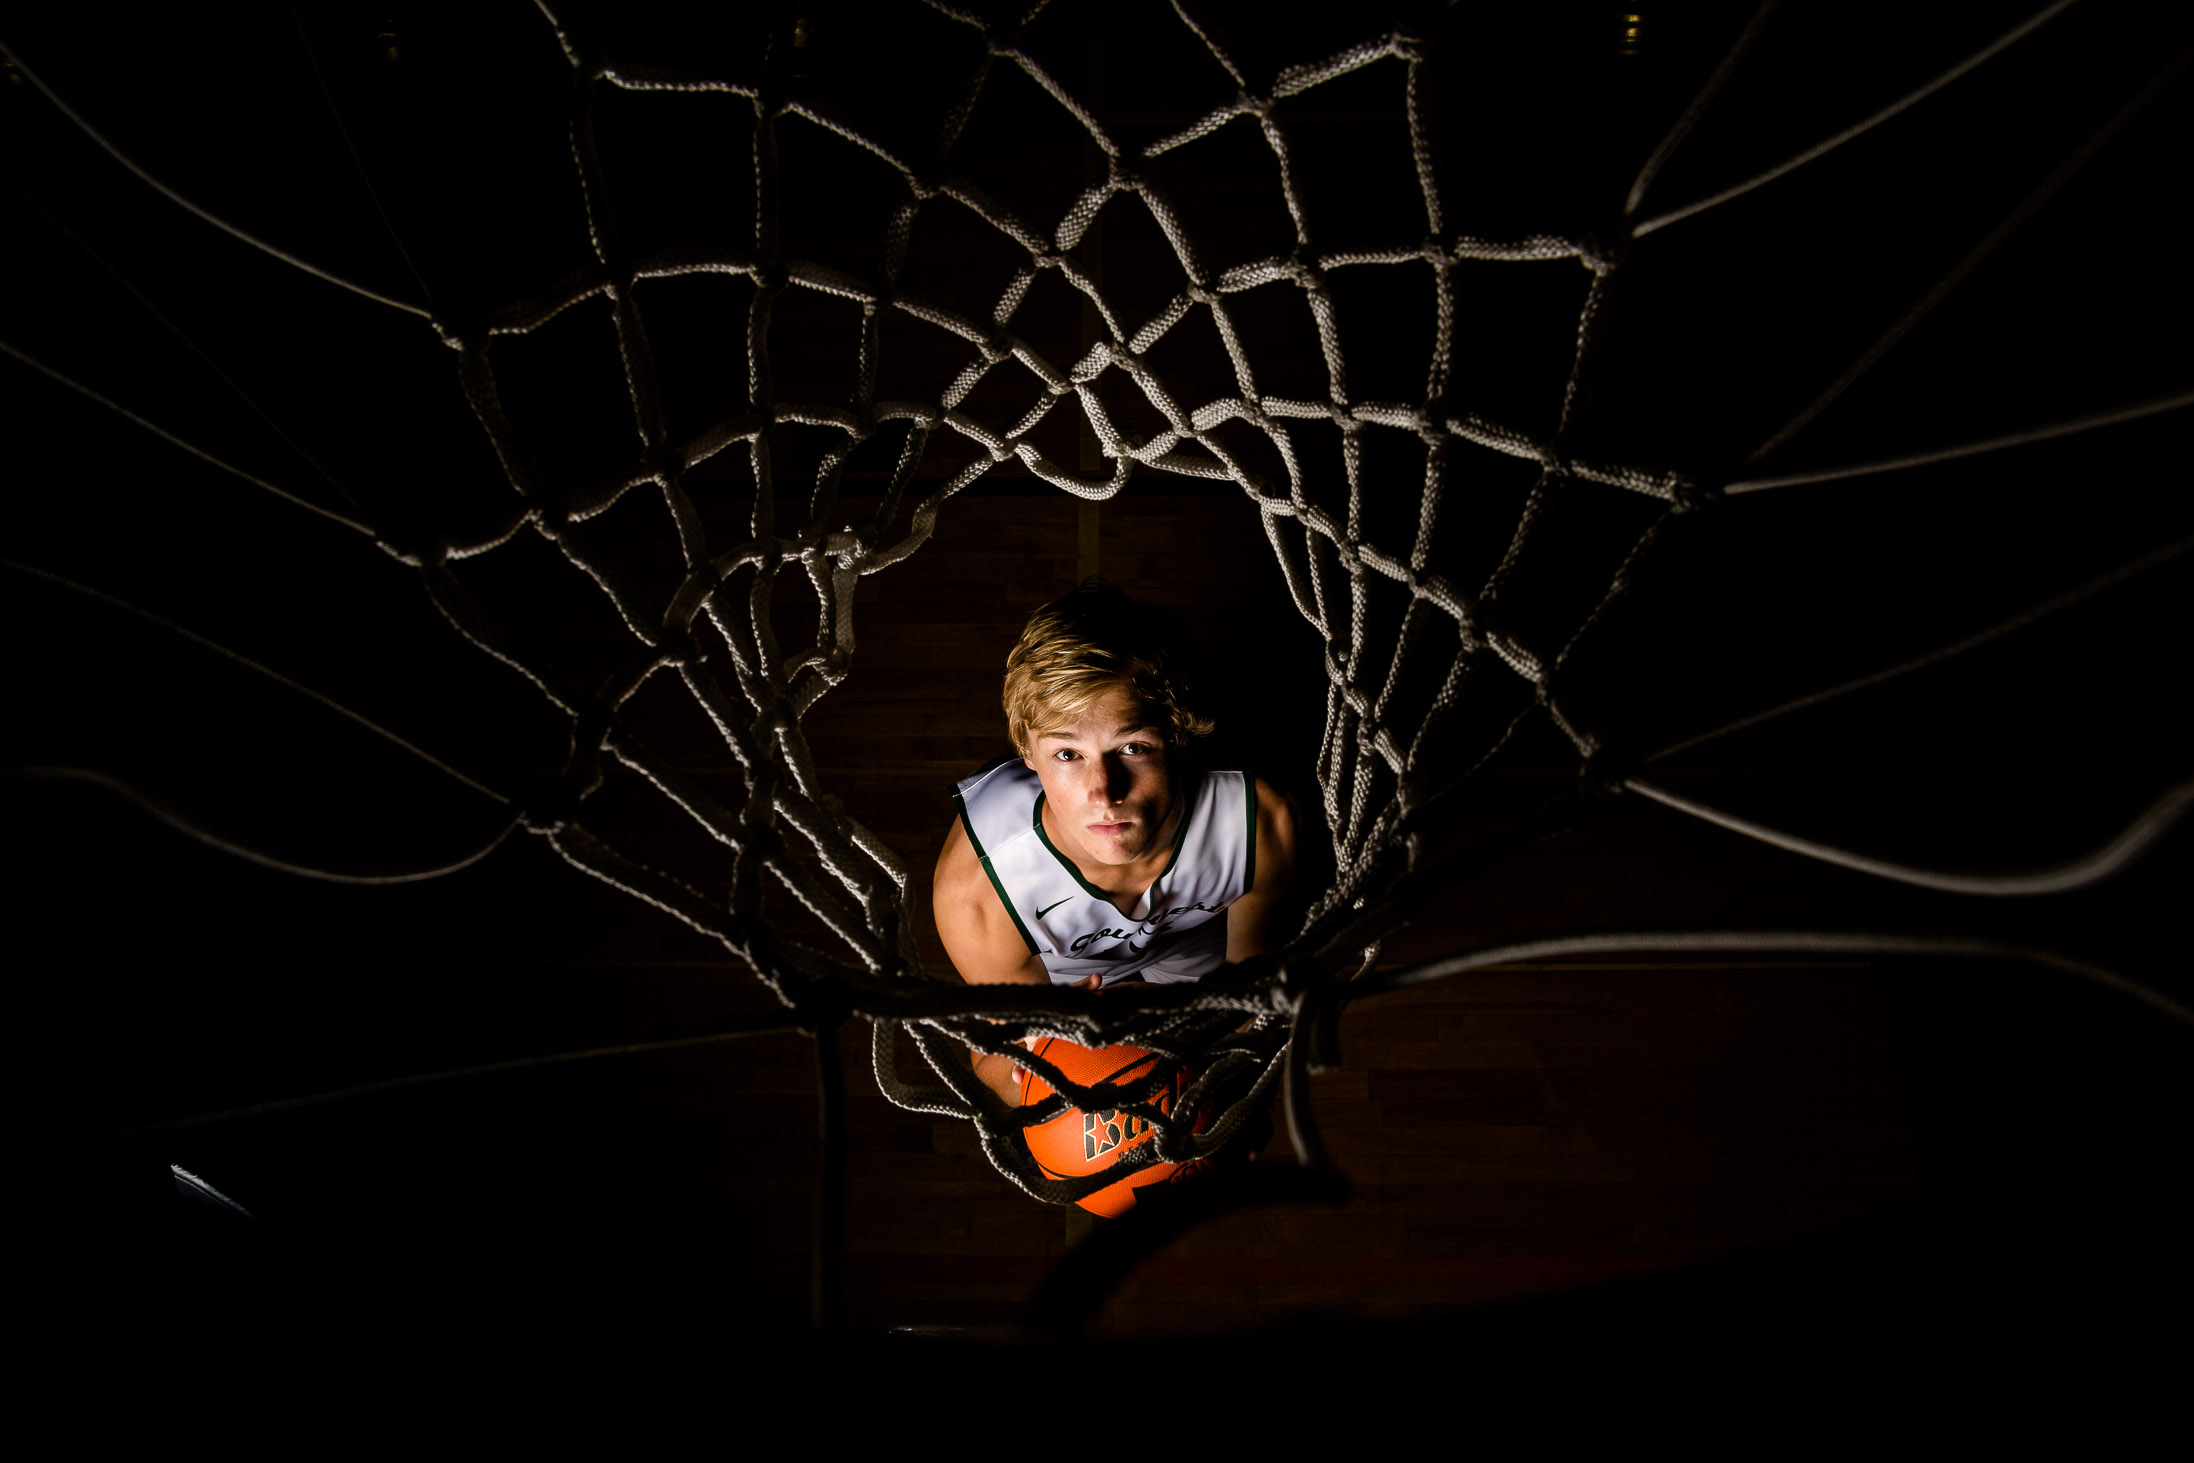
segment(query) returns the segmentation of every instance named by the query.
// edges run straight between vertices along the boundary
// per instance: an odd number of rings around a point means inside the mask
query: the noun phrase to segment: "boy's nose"
[[[1129,781],[1125,766],[1117,758],[1105,757],[1095,761],[1096,776],[1092,777],[1090,790],[1092,801],[1108,806],[1116,804],[1126,791]]]

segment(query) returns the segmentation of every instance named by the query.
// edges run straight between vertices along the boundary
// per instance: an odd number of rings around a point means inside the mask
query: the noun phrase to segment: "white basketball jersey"
[[[1256,809],[1254,778],[1240,771],[1206,772],[1178,792],[1183,801],[1170,864],[1126,911],[1085,881],[1071,860],[1054,849],[1042,826],[1043,795],[1039,777],[1019,759],[1007,757],[960,782],[954,794],[968,836],[1001,901],[1033,953],[1039,955],[1055,984],[1074,984],[1095,973],[1106,986],[1134,974],[1151,983],[1192,982],[1225,962],[1227,908],[1253,885]]]

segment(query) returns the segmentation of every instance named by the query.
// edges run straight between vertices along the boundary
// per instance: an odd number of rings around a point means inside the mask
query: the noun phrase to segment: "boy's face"
[[[1074,845],[1070,852],[1104,865],[1128,865],[1164,848],[1161,839],[1169,837],[1174,801],[1169,762],[1162,730],[1146,719],[1123,686],[1095,701],[1079,721],[1032,737],[1032,754],[1023,761],[1038,774],[1056,825]]]

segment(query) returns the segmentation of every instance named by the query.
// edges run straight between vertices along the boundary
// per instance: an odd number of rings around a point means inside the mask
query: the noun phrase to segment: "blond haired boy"
[[[1092,581],[1037,611],[1008,658],[1003,700],[1017,757],[1002,758],[956,785],[957,812],[937,864],[933,910],[947,953],[966,982],[1076,985],[1093,989],[1125,982],[1184,983],[1271,946],[1295,856],[1296,816],[1289,800],[1249,772],[1202,769],[1189,752],[1214,724],[1193,709],[1182,652],[1163,614]],[[1010,1101],[1018,1099],[1010,1060],[986,1055],[975,1062],[978,1076]]]

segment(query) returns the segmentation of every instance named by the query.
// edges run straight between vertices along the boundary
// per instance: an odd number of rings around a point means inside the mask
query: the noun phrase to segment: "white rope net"
[[[1581,430],[1632,248],[1639,240],[1770,183],[1903,114],[2054,22],[2065,4],[2040,8],[1855,126],[1713,195],[1661,209],[1653,185],[1773,18],[1772,3],[1733,29],[1726,58],[1646,161],[1608,228],[1485,236],[1462,229],[1435,160],[1433,17],[1256,74],[1186,0],[1153,10],[1148,21],[1226,78],[1227,99],[1155,141],[1131,142],[1025,39],[1047,10],[993,17],[939,2],[914,8],[966,64],[925,78],[952,96],[926,152],[880,137],[794,84],[811,17],[788,9],[748,72],[687,74],[628,62],[556,0],[538,15],[569,65],[570,184],[583,204],[592,263],[548,290],[472,312],[370,287],[254,236],[135,163],[41,76],[38,56],[8,52],[12,74],[152,191],[280,261],[439,337],[509,490],[496,522],[464,533],[323,507],[263,482],[370,539],[406,568],[459,635],[527,678],[569,723],[569,756],[552,786],[482,789],[509,809],[479,857],[515,828],[543,837],[565,860],[718,940],[784,1003],[786,1023],[825,1033],[855,1013],[874,1023],[877,1080],[894,1103],[975,1119],[997,1167],[1035,1197],[1067,1202],[1121,1176],[1055,1181],[1034,1168],[1016,1132],[1069,1104],[1136,1113],[1161,1130],[1127,1165],[1210,1154],[1232,1140],[1350,995],[1516,955],[1502,950],[1348,988],[1383,938],[1455,870],[1419,860],[1453,793],[1539,718],[1559,729],[1578,761],[1569,806],[1618,786],[1801,851],[1904,881],[1974,893],[2045,893],[2103,879],[2159,836],[2194,796],[2180,783],[2105,847],[2047,871],[1997,878],[1864,857],[1744,821],[1653,782],[1641,748],[1617,749],[1566,700],[1564,673],[1679,524],[1751,492],[1986,452],[2185,408],[2184,391],[1891,460],[1778,476],[1749,466],[1806,427],[2074,172],[2177,84],[2186,57],[2165,63],[1872,350],[1730,472],[1599,450]],[[1322,645],[1327,725],[1315,768],[1336,872],[1285,953],[1196,986],[1084,999],[1062,992],[944,987],[920,978],[902,858],[843,809],[819,776],[802,719],[855,669],[855,584],[894,567],[949,526],[955,497],[1008,463],[1079,499],[1109,500],[1141,470],[1231,483],[1261,522],[1295,605]],[[645,252],[626,247],[599,121],[610,96],[701,99],[751,119],[751,152],[705,162],[753,178],[748,235]],[[506,407],[498,368],[513,343],[579,311],[608,321],[630,410],[621,466],[574,489],[558,484]],[[1458,391],[1458,363],[1474,346],[1457,300],[1468,277],[1502,269],[1577,272],[1567,369],[1541,427],[1501,420]],[[1339,249],[1298,178],[1294,120],[1343,87],[1376,92],[1406,134],[1413,192],[1388,204],[1388,246]],[[467,583],[465,566],[531,534],[554,546],[614,610],[629,638],[613,672],[592,682],[517,637]],[[737,337],[745,400],[697,430],[674,431],[642,302],[653,282],[727,276],[752,286]],[[792,140],[898,180],[873,274],[805,258],[784,246],[785,150]],[[1268,151],[1293,240],[1281,251],[1233,258],[1198,237],[1157,171],[1248,132]],[[999,87],[1040,90],[1077,141],[1055,168],[1087,181],[1056,216],[1029,217],[956,169]],[[1164,1069],[1134,1091],[1081,1088],[1018,1043],[1031,1033],[1144,1045],[1203,1073],[1178,1115],[1225,1090],[1231,1103],[1200,1133],[1154,1106]],[[1423,327],[1421,372],[1407,395],[1370,399],[1351,386],[1346,278],[1388,279]],[[590,799],[629,772],[729,854],[729,876],[711,885],[590,827]],[[905,283],[911,241],[947,212],[1019,258],[988,310],[956,309]],[[858,313],[856,385],[847,399],[795,399],[778,388],[783,312],[810,296]],[[705,715],[741,780],[727,797],[648,744],[627,713],[644,688],[670,684]],[[1126,210],[1155,225],[1172,257],[1164,304],[1138,313],[1086,245]],[[1316,394],[1275,394],[1244,311],[1296,311],[1324,379]],[[956,350],[963,364],[932,397],[891,397],[879,389],[902,326]],[[1048,276],[1074,291],[1096,323],[1078,357],[1051,352],[1016,322]],[[972,1079],[969,1048],[1013,1055],[1063,1096],[1010,1113]],[[1459,505],[1494,470],[1530,478],[1497,538],[1457,547]],[[1200,396],[1159,364],[1170,340],[1216,339],[1233,382]],[[1550,523],[1624,502],[1605,560],[1579,570]],[[730,460],[743,465],[744,522],[728,537],[695,502],[694,479]],[[896,455],[875,511],[848,523],[842,471],[858,452]],[[791,939],[764,914],[768,888],[791,895],[827,935]],[[892,1057],[897,1029],[911,1030],[937,1080],[904,1081]],[[803,500],[779,482],[800,441],[824,440]],[[1826,936],[1872,949],[2003,954],[1999,947]],[[787,585],[805,585],[812,633],[782,636]],[[1094,439],[1103,469],[1062,461],[1063,425]],[[1001,380],[1034,403],[1016,417],[976,408]],[[151,412],[99,398],[139,426],[197,452]],[[2177,556],[2182,542],[2076,591],[2074,599]],[[639,565],[668,541],[676,550],[667,593]],[[655,504],[652,544],[634,547],[638,503]],[[970,458],[941,482],[922,476],[943,451]],[[68,376],[10,345],[13,360],[67,386]],[[1317,1138],[1291,1104],[1297,1145],[1316,1159]],[[2017,628],[2007,621],[1933,658]]]

